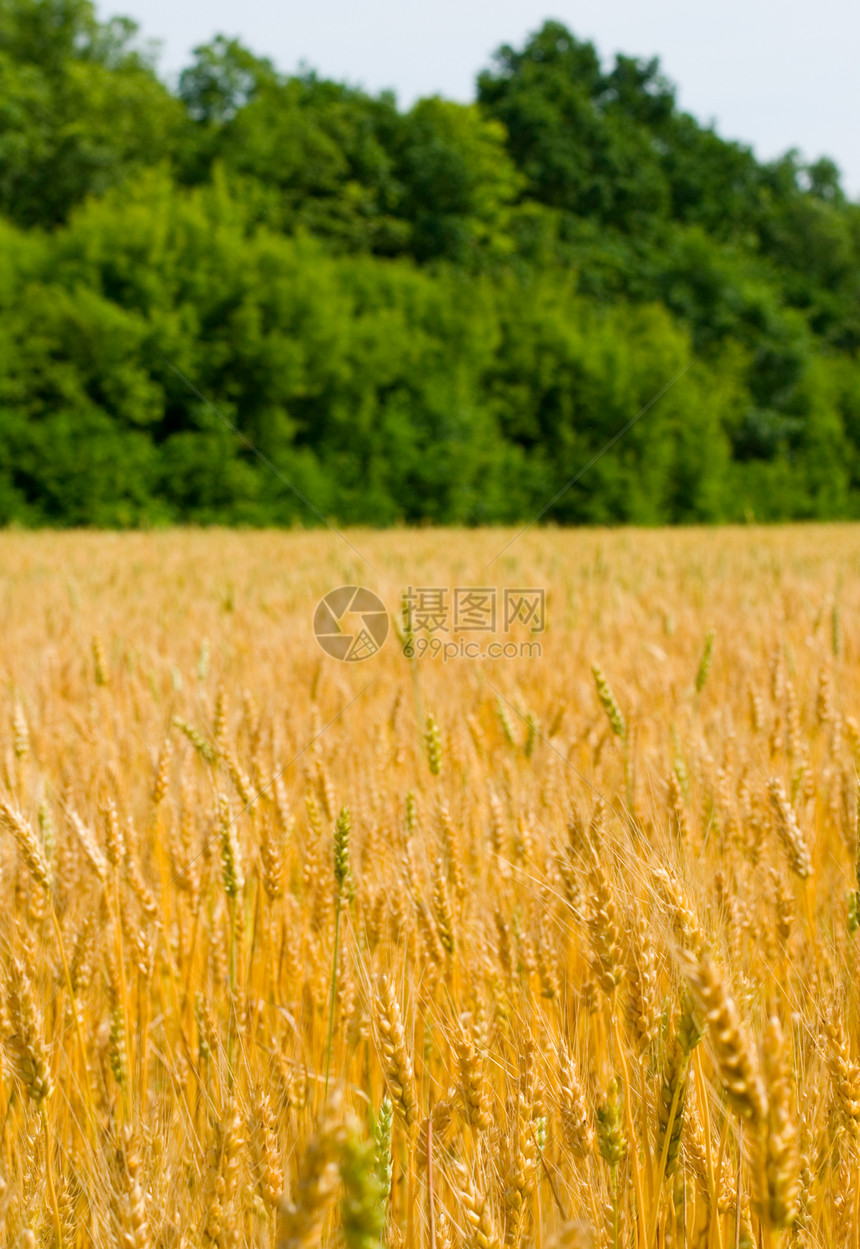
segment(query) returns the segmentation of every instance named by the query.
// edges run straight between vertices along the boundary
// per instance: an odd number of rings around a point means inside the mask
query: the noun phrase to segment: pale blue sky
[[[854,197],[860,197],[860,141],[858,137],[860,6],[853,0],[653,0],[547,1],[546,9],[532,0],[431,0],[422,4],[396,0],[241,0],[96,0],[100,17],[123,13],[137,19],[144,35],[163,41],[162,71],[173,74],[186,63],[191,48],[218,33],[238,36],[257,53],[268,55],[283,70],[293,70],[303,60],[322,74],[365,86],[371,92],[390,86],[406,105],[419,95],[438,93],[460,100],[472,99],[475,75],[502,41],[517,45],[548,16],[564,21],[577,36],[593,39],[605,60],[619,50],[632,55],[659,55],[664,72],[678,86],[681,105],[704,121],[715,120],[722,135],[750,142],[761,157],[770,158],[796,145],[807,158],[830,154],[843,171],[845,186]]]

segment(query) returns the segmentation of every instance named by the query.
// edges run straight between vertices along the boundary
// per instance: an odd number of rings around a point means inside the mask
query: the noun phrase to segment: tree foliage
[[[340,522],[515,522],[540,512],[562,523],[652,522],[854,515],[860,512],[860,210],[843,192],[837,168],[825,157],[806,167],[793,152],[769,165],[681,111],[657,61],[618,56],[612,66],[557,22],[548,22],[519,49],[504,46],[479,79],[475,104],[427,98],[402,111],[391,94],[374,95],[306,73],[290,76],[226,37],[199,48],[171,92],[129,21],[97,22],[88,0],[0,0],[0,521],[28,524],[294,523],[315,520],[300,496]]]

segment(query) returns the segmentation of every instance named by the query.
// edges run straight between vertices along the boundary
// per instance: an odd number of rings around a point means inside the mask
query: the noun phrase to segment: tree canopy
[[[309,73],[288,74],[226,36],[197,49],[173,89],[158,77],[156,58],[128,19],[99,23],[88,0],[0,0],[0,522],[25,524],[312,523],[314,518],[284,478],[340,523],[509,522],[531,518],[648,404],[648,410],[546,513],[558,522],[601,523],[856,516],[860,511],[860,209],[844,192],[837,167],[825,156],[805,165],[794,151],[768,164],[682,111],[657,61],[618,55],[612,65],[558,22],[547,22],[518,49],[504,45],[478,79],[473,104],[426,97],[411,106]]]

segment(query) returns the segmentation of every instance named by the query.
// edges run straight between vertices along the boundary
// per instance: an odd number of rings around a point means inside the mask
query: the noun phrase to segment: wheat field
[[[838,526],[665,532],[527,532],[491,563],[512,532],[294,533],[0,534],[0,906],[0,1244],[11,1246],[251,1246],[602,1247],[857,1246],[860,1238],[860,1018],[855,974],[860,916],[856,765],[860,744],[860,528]],[[394,628],[377,656],[347,664],[325,655],[312,636],[313,607],[328,590],[353,583],[373,588],[395,615],[407,586],[541,587],[547,594],[541,654],[492,659],[407,657]]]

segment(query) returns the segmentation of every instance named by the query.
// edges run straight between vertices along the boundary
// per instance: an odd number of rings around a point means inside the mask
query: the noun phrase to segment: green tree
[[[373,98],[360,91],[316,78],[314,74],[283,79],[236,44],[221,42],[198,51],[196,64],[181,82],[194,124],[184,165],[184,179],[197,183],[209,179],[217,165],[242,181],[258,218],[287,233],[311,232],[343,250],[375,250],[384,254],[402,251],[408,241],[409,226],[396,216],[401,189],[396,177],[394,150],[403,123],[392,96]]]
[[[51,225],[66,219],[71,208],[89,195],[98,193],[171,154],[182,118],[182,108],[155,75],[152,55],[137,43],[135,24],[126,18],[98,24],[90,0],[0,0],[0,211],[23,225]]]
[[[766,165],[681,111],[657,61],[618,56],[610,68],[559,23],[547,23],[518,50],[505,46],[481,79],[475,105],[426,98],[403,112],[390,94],[374,95],[306,73],[285,77],[269,62],[223,36],[198,49],[171,95],[128,21],[97,22],[86,0],[0,0],[0,521],[30,524],[316,523],[320,514],[348,523],[521,521],[539,514],[564,523],[651,523],[860,515],[860,207],[847,198],[832,160],[804,164],[794,151]]]
[[[401,211],[412,227],[411,250],[419,261],[444,259],[469,264],[481,255],[506,256],[515,247],[510,236],[511,209],[523,182],[506,150],[506,130],[497,122],[485,119],[475,105],[461,105],[434,97],[417,102],[405,119],[402,149],[397,168],[403,188]]]
[[[262,87],[277,82],[277,74],[270,60],[256,57],[237,40],[218,35],[211,44],[195,47],[193,63],[182,71],[179,78],[179,97],[192,121],[210,126],[219,126],[229,121],[256,96]]]
[[[542,203],[581,216],[591,216],[610,224],[631,226],[664,211],[668,190],[647,127],[654,110],[660,115],[669,107],[655,61],[643,71],[628,59],[620,59],[612,74],[604,76],[594,45],[577,40],[560,22],[546,22],[519,53],[506,44],[496,55],[493,68],[478,77],[478,98],[487,113],[501,122],[509,132],[511,153],[527,181],[528,193]]]

